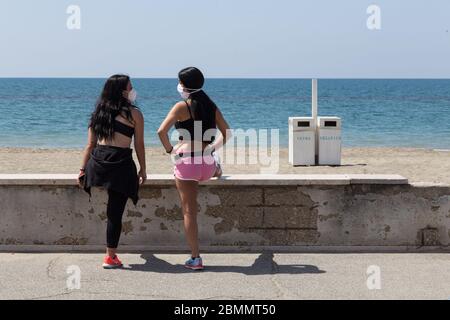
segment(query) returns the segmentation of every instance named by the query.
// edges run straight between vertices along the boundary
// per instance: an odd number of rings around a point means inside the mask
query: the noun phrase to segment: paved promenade
[[[103,270],[100,266],[102,254],[75,254],[35,253],[25,254],[0,253],[0,299],[240,299],[435,299],[446,300],[450,299],[450,254],[274,254],[270,252],[252,254],[207,254],[203,255],[207,269],[201,272],[186,271],[181,265],[186,258],[185,254],[125,254],[119,255],[125,264],[123,270]]]

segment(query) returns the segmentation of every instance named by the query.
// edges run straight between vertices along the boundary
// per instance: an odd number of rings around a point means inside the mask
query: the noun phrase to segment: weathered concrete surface
[[[235,185],[239,186],[280,185],[338,185],[361,184],[408,184],[408,179],[396,174],[241,174],[237,175],[222,176],[220,179],[214,179],[201,183],[204,185]],[[77,176],[72,174],[0,174],[0,185],[14,186],[25,185],[36,185],[73,186]],[[153,174],[148,176],[147,185],[153,185],[157,186],[166,185],[173,186],[174,182],[173,175],[161,174]]]
[[[1,267],[0,278],[0,299],[184,299],[231,299],[235,300],[256,299],[431,299],[446,300],[450,298],[450,254],[281,254],[269,252],[255,254],[203,254],[207,268],[202,272],[192,272],[181,267],[187,255],[141,253],[120,255],[125,265],[123,270],[103,270],[100,266],[103,254],[0,254]],[[80,266],[80,289],[70,290],[67,286],[68,277],[74,275],[67,272],[69,266]],[[370,266],[379,267],[380,286],[367,286],[368,278],[375,275]]]
[[[199,198],[200,215],[199,219],[201,244],[210,248],[226,248],[268,246],[306,246],[323,247],[327,246],[402,247],[415,248],[425,246],[445,248],[450,245],[450,186],[418,186],[406,184],[389,184],[389,178],[377,179],[365,176],[324,178],[319,185],[303,177],[297,181],[292,177],[284,179],[266,179],[260,184],[254,181],[252,186],[239,184],[241,179],[211,182],[201,186]],[[86,194],[65,177],[61,180],[33,180],[26,177],[15,184],[11,178],[10,183],[0,182],[0,251],[23,246],[36,246],[44,250],[49,246],[92,247],[105,245],[106,193],[95,189],[90,203]],[[186,249],[178,196],[172,180],[159,176],[141,189],[141,200],[136,207],[130,202],[125,210],[121,245]],[[403,183],[399,177],[394,177],[395,183]]]

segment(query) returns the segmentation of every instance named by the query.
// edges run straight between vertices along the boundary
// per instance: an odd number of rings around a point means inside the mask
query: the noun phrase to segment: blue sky
[[[361,0],[190,0],[94,0],[1,0],[0,19],[0,38],[2,42],[0,53],[0,77],[104,77],[121,71],[135,77],[175,77],[180,68],[191,65],[199,66],[209,77],[328,78],[450,78],[450,0],[375,0],[371,1]],[[381,9],[381,30],[371,31],[366,27],[367,7],[376,3]],[[81,7],[81,30],[67,30],[67,7],[73,4]]]

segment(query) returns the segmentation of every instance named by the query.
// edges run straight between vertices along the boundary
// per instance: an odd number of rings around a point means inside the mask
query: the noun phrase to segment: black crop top
[[[130,138],[132,138],[134,134],[135,130],[134,128],[123,123],[117,120],[115,120],[114,123],[114,131],[122,134]]]
[[[202,118],[199,120],[195,120],[190,105],[186,102],[187,107],[189,112],[190,118],[184,121],[178,121],[175,123],[175,127],[180,133],[179,140],[188,140],[183,137],[183,131],[188,131],[191,141],[195,140],[195,132],[194,128],[197,123],[201,122],[202,134],[201,141],[208,143],[212,143],[215,139],[215,135],[208,133],[208,136],[205,136],[205,132],[208,130],[214,129],[215,131],[216,127],[215,116],[216,110],[207,110],[207,112],[202,112],[201,115]]]

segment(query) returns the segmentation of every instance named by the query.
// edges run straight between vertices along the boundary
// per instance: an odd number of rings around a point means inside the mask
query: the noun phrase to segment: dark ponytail
[[[178,76],[179,80],[182,84],[187,92],[193,92],[189,98],[191,101],[191,109],[193,113],[194,119],[203,122],[204,127],[209,128],[215,128],[215,115],[217,106],[204,91],[198,89],[202,89],[205,81],[203,74],[200,70],[194,67],[189,67],[180,71]]]

